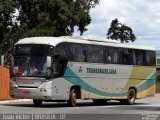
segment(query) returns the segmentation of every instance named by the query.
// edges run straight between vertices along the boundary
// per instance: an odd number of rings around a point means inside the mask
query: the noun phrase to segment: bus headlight
[[[40,92],[42,92],[46,93],[48,91],[44,88],[40,88]]]

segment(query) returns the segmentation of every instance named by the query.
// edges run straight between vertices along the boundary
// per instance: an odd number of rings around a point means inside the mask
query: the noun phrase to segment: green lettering
[[[87,73],[91,73],[104,74],[117,74],[117,73],[116,69],[107,69],[93,68],[85,68],[87,69]]]

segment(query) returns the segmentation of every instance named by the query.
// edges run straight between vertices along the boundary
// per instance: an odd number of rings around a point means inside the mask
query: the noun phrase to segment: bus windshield
[[[14,76],[35,77],[48,77],[50,75],[51,71],[48,69],[47,68],[46,59],[47,61],[47,56],[51,56],[53,53],[53,47],[48,45],[17,45],[15,48],[13,55],[14,59],[13,58],[12,69],[12,75]]]

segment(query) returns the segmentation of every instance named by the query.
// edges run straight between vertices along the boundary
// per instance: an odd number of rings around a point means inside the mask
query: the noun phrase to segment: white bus
[[[42,105],[42,102],[67,102],[69,106],[75,106],[77,102],[77,99],[92,99],[95,104],[105,104],[109,100],[118,100],[123,103],[128,104],[134,104],[136,98],[142,98],[156,94],[155,93],[156,74],[155,57],[155,49],[150,47],[135,46],[131,45],[122,44],[109,40],[104,41],[70,37],[65,37],[37,37],[25,38],[18,41],[15,45],[13,52],[13,56],[11,68],[11,96],[14,98],[29,99],[33,99],[34,106],[38,106]]]

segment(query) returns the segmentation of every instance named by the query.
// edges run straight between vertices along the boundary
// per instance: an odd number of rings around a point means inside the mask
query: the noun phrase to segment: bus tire
[[[131,88],[130,90],[129,88],[127,99],[127,104],[130,105],[134,104],[135,102],[136,97],[136,93],[135,89]]]
[[[67,104],[71,107],[72,107],[76,106],[77,102],[77,96],[76,89],[74,88],[72,88],[70,92],[69,101],[68,99]]]
[[[37,100],[33,99],[33,102],[34,106],[38,107],[42,105],[42,100]]]

